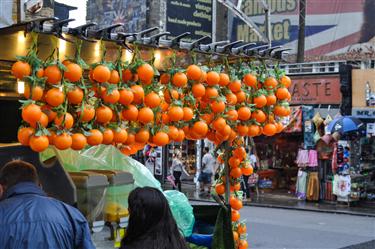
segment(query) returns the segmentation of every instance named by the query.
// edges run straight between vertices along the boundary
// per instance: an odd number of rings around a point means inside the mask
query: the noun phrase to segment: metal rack
[[[232,42],[227,40],[223,41],[212,42],[210,36],[203,36],[196,40],[189,42],[183,39],[190,35],[190,32],[185,32],[172,39],[168,39],[169,32],[163,31],[156,27],[148,28],[148,29],[133,33],[116,32],[116,28],[123,26],[123,24],[115,24],[95,31],[96,23],[88,23],[84,25],[73,28],[65,27],[70,22],[75,20],[73,19],[58,20],[57,18],[42,18],[14,25],[0,29],[0,35],[14,34],[19,31],[24,31],[25,33],[34,32],[55,36],[68,42],[74,42],[71,38],[72,36],[87,42],[95,42],[98,40],[113,42],[131,51],[136,46],[145,48],[172,49],[182,51],[193,51],[199,53],[220,56],[226,56],[232,58],[238,58],[258,60],[283,60],[284,55],[288,54],[289,49],[278,46],[273,47],[267,44],[261,45],[257,45],[254,43],[245,43],[241,40]]]

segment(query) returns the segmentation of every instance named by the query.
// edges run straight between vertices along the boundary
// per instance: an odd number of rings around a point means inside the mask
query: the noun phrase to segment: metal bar
[[[227,0],[217,0],[218,2],[222,4],[230,10],[239,18],[249,26],[254,32],[257,36],[261,38],[262,41],[267,43],[269,42],[267,37],[262,33],[257,25],[252,21],[250,17],[249,17],[243,12],[239,9],[231,2]]]
[[[212,42],[216,42],[216,32],[217,16],[217,4],[216,0],[213,0],[212,3]]]
[[[228,141],[225,141],[224,147],[224,151],[225,169],[225,202],[228,206],[229,205],[230,191],[230,180],[229,173],[230,175],[229,164],[229,154],[230,150]]]

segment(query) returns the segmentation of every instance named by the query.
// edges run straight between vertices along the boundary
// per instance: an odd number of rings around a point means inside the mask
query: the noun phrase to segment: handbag
[[[257,173],[253,173],[253,174],[249,176],[248,182],[249,186],[254,186],[258,183],[259,175]]]

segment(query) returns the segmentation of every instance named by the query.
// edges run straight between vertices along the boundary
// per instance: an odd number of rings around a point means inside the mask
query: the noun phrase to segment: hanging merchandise
[[[336,175],[334,176],[333,187],[333,194],[337,195],[339,197],[348,197],[350,193],[351,187],[351,179],[350,175],[344,176],[340,175]]]
[[[318,158],[317,151],[315,150],[309,150],[308,154],[309,162],[308,166],[311,167],[317,167],[318,165]]]
[[[299,169],[298,174],[296,186],[296,194],[297,198],[301,200],[305,200],[306,198],[306,190],[307,176],[307,172],[306,172],[301,169]]]
[[[311,148],[312,148],[315,146],[314,137],[314,124],[312,120],[314,113],[314,108],[311,106],[303,106],[303,114],[304,134],[304,144],[306,149]]]
[[[320,134],[318,130],[316,130],[313,138],[314,140],[315,145],[319,140],[321,138]]]
[[[296,162],[299,168],[300,167],[305,167],[309,165],[309,157],[308,150],[303,149],[299,149],[297,156],[297,158]]]
[[[316,128],[317,130],[321,124],[323,124],[324,121],[319,112],[317,112],[312,119],[313,122]]]
[[[319,199],[319,185],[318,172],[309,172],[308,175],[308,180],[306,196],[307,200],[314,201],[318,201]]]

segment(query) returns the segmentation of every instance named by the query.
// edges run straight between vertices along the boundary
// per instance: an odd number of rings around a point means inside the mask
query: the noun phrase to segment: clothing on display
[[[306,196],[307,200],[314,201],[318,201],[319,199],[319,187],[320,185],[318,177],[318,172],[309,172],[308,174],[308,178],[307,191]]]
[[[333,191],[332,189],[333,194],[334,194],[340,197],[346,197],[350,194],[351,186],[351,179],[350,175],[342,176],[344,175],[336,175],[334,176],[333,185]]]
[[[296,195],[298,199],[305,200],[306,198],[306,186],[307,176],[307,172],[306,172],[301,169],[299,169],[298,174],[296,185]]]
[[[301,148],[298,152],[297,156],[297,160],[296,162],[299,167],[307,167],[305,166],[309,165],[309,157],[308,150],[302,149]]]
[[[315,150],[309,150],[308,155],[309,161],[309,165],[307,166],[313,167],[317,167],[318,165],[318,160],[317,151]]]

